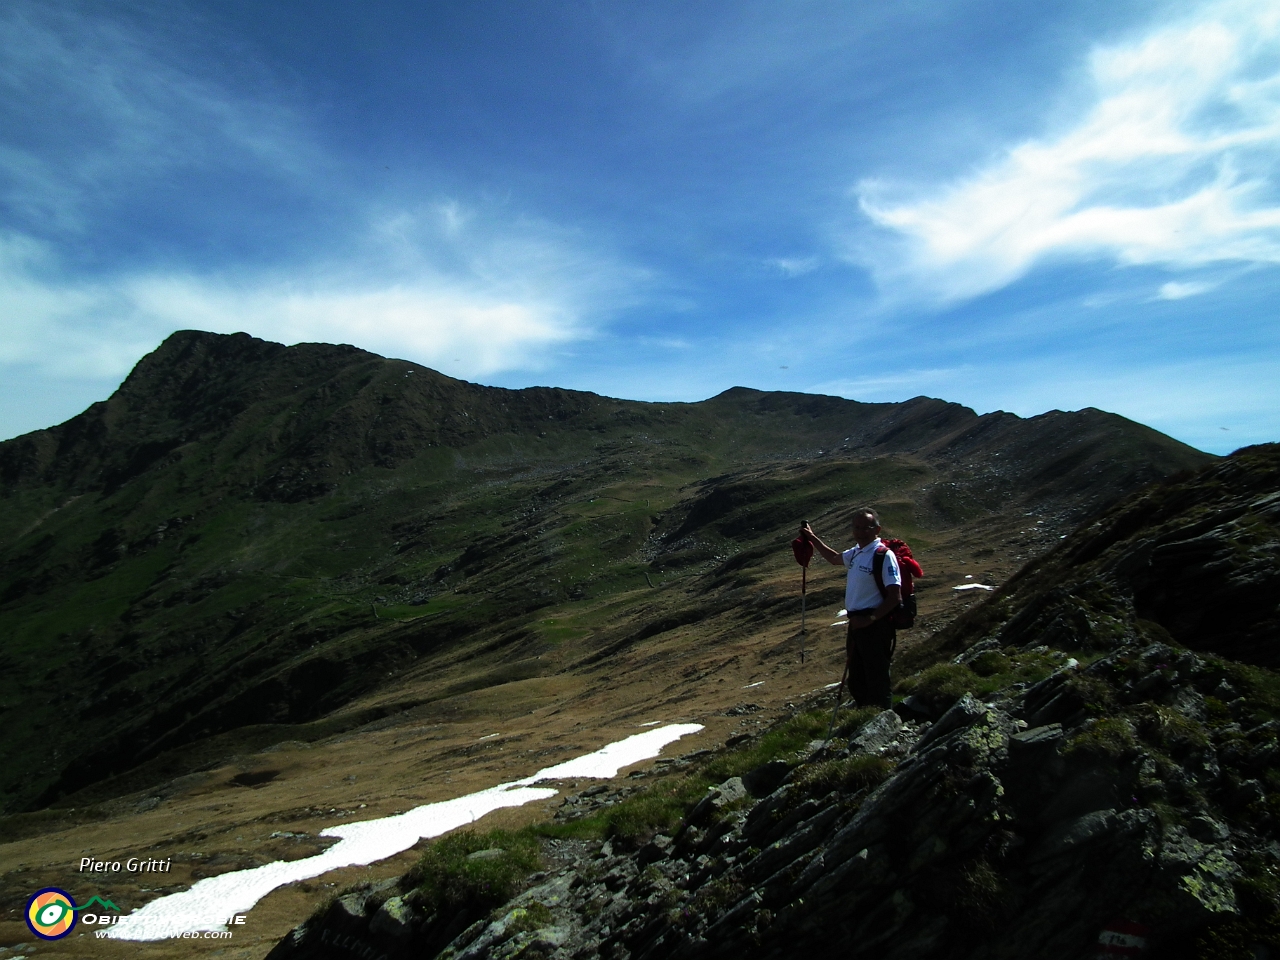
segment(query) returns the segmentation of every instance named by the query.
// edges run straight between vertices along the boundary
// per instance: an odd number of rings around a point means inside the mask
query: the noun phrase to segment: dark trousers
[[[864,628],[856,629],[851,625],[848,631],[846,649],[849,671],[849,689],[858,707],[873,706],[888,709],[892,706],[890,683],[890,663],[896,642],[896,631],[888,619],[884,618]],[[850,616],[861,615],[866,612],[853,612]]]

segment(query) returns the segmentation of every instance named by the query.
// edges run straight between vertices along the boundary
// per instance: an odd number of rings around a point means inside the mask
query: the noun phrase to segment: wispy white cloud
[[[225,332],[244,330],[289,343],[308,341],[352,343],[382,354],[410,358],[453,375],[478,378],[514,368],[537,367],[542,352],[556,344],[580,337],[584,331],[552,305],[494,300],[437,288],[394,287],[372,290],[295,290],[286,285],[271,285],[247,291],[214,286],[206,282],[147,278],[130,285],[134,302],[145,315],[203,329]]]
[[[223,62],[214,43],[206,43],[194,58],[177,38],[164,32],[172,25],[154,20],[146,32],[110,18],[107,9],[93,13],[16,0],[0,9],[0,93],[6,130],[0,133],[0,200],[9,210],[42,229],[83,230],[89,226],[94,211],[147,184],[162,184],[195,171],[217,169],[271,176],[279,182],[301,180],[323,165],[323,155],[311,146],[303,117],[276,98],[232,93],[218,78],[235,72],[246,87],[264,88],[266,77],[245,77],[253,68],[247,61]]]
[[[781,257],[771,258],[766,261],[767,265],[788,277],[794,277],[804,275],[813,272],[820,266],[821,262],[819,258],[815,256],[807,257]]]
[[[281,100],[263,69],[235,60],[188,21],[181,37],[164,35],[166,27],[112,19],[110,10],[68,10],[19,0],[0,9],[0,121],[0,164],[0,210],[8,213],[0,241],[0,364],[42,370],[55,377],[99,378],[121,375],[171,331],[182,328],[237,331],[286,342],[337,341],[435,366],[453,375],[478,378],[516,369],[538,369],[557,346],[588,337],[650,279],[572,229],[525,215],[507,202],[469,202],[425,189],[404,191],[389,202],[348,181],[315,136],[304,113]],[[254,211],[214,173],[215,193],[201,193],[210,170],[270,181],[273,201],[289,191],[332,209],[345,229],[308,237],[273,264],[195,250],[190,262],[136,263],[101,256],[92,273],[75,270],[68,235],[96,236],[103,225],[128,220],[138,197],[185,179],[198,206],[225,200],[230,216],[248,224]],[[207,210],[175,214],[181,231],[198,232]]]
[[[1091,105],[1075,124],[1053,135],[1019,144],[989,165],[956,182],[908,197],[885,181],[865,180],[855,190],[860,207],[875,225],[898,235],[899,243],[859,243],[853,257],[869,263],[886,289],[923,288],[942,300],[964,299],[1006,286],[1049,259],[1108,259],[1123,265],[1157,264],[1176,269],[1225,262],[1280,264],[1280,213],[1275,175],[1280,154],[1280,8],[1267,0],[1227,0],[1124,44],[1096,49],[1090,60]]]
[[[1160,286],[1156,299],[1165,300],[1178,300],[1200,295],[1210,291],[1216,287],[1215,283],[1196,281],[1181,282],[1177,281],[1170,281]]]
[[[654,347],[668,351],[690,351],[696,346],[691,340],[680,337],[654,337],[642,336],[637,338],[636,342],[645,347]]]
[[[7,335],[0,343],[0,363],[43,368],[53,375],[93,377],[120,375],[173,329],[195,328],[221,332],[243,331],[288,343],[304,341],[346,342],[383,354],[413,359],[457,376],[481,377],[516,369],[537,369],[556,346],[594,336],[584,313],[626,286],[596,258],[589,270],[586,257],[543,237],[519,243],[509,234],[490,244],[472,238],[454,254],[470,266],[447,274],[428,266],[438,255],[430,249],[412,256],[404,234],[399,251],[378,244],[359,251],[358,260],[388,259],[390,266],[374,276],[351,262],[303,273],[205,276],[191,272],[155,271],[78,280],[62,275],[49,248],[27,237],[11,236],[0,242],[0,316]]]

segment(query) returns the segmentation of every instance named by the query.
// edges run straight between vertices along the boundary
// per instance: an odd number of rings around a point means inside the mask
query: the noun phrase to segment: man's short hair
[[[870,516],[875,526],[880,528],[881,524],[878,514],[874,509],[867,507],[861,507],[852,512],[851,519],[855,520],[859,517],[866,516]]]

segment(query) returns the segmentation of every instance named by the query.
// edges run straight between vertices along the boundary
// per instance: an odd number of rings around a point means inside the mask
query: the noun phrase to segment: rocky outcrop
[[[845,743],[818,744],[769,795],[750,803],[740,778],[724,783],[693,808],[676,837],[658,835],[637,851],[619,854],[608,843],[539,881],[499,910],[462,930],[438,954],[451,960],[522,956],[688,958],[826,956],[924,957],[1081,957],[1114,920],[1145,926],[1156,945],[1168,945],[1241,912],[1233,884],[1241,875],[1239,849],[1260,849],[1261,839],[1207,807],[1181,823],[1151,800],[1171,795],[1154,775],[1160,761],[1135,743],[1129,752],[1095,748],[1089,735],[1097,720],[1030,726],[1027,720],[1056,689],[1079,678],[1109,678],[1119,661],[1109,657],[1082,671],[1074,664],[1013,697],[986,704],[966,695],[933,724],[904,723],[888,711],[862,727]],[[353,912],[351,893],[282,942],[272,957],[326,957],[359,944],[386,957],[431,955],[415,937],[436,921],[415,912],[411,892]],[[1199,746],[1199,764],[1186,766],[1184,789],[1214,791],[1226,776],[1212,753],[1243,736],[1233,729]],[[1159,647],[1116,654],[1160,671],[1170,652]],[[1183,670],[1195,676],[1195,656],[1182,655]]]
[[[941,649],[956,652],[997,634],[1002,645],[1038,642],[1078,650],[1098,631],[1089,626],[1128,612],[1160,628],[1165,636],[1190,648],[1272,668],[1280,667],[1280,444],[1246,449],[1197,473],[1152,486],[1087,522],[1057,549],[1010,580],[988,603],[964,616],[939,638]]]
[[[1206,675],[1200,658],[1157,645],[1138,651],[1123,649],[1083,670],[1073,660],[1044,681],[991,705],[965,695],[936,722],[918,727],[887,711],[863,726],[844,745],[822,744],[789,771],[781,786],[747,807],[741,778],[723,783],[693,808],[676,838],[658,836],[634,853],[616,854],[608,844],[534,885],[491,917],[471,924],[443,949],[441,957],[582,956],[628,957],[837,956],[858,948],[862,955],[887,957],[1082,956],[1112,920],[1143,924],[1165,945],[1240,911],[1233,883],[1241,874],[1237,851],[1265,849],[1261,836],[1188,798],[1201,790],[1220,794],[1228,806],[1249,802],[1215,756],[1221,746],[1256,768],[1255,747],[1275,751],[1274,731],[1224,730],[1196,746],[1179,779],[1158,777],[1161,757],[1140,747],[1136,734],[1120,748],[1095,736],[1098,719],[1030,726],[1028,720],[1081,678],[1106,683],[1123,665],[1149,668],[1134,687],[1176,662],[1191,683],[1166,685],[1176,702],[1192,703],[1195,678]],[[412,893],[385,901],[354,923],[350,895],[294,934],[273,956],[329,956],[330,944],[366,942],[388,956],[422,955],[414,933],[430,921],[414,914]],[[879,758],[902,756],[887,780],[872,789]],[[1159,800],[1173,800],[1186,822],[1159,808]]]

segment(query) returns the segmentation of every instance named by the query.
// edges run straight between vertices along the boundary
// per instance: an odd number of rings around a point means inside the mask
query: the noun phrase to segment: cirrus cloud
[[[1223,263],[1280,264],[1280,212],[1275,175],[1280,158],[1280,9],[1257,0],[1235,0],[1208,6],[1194,16],[1124,44],[1096,49],[1089,62],[1090,105],[1076,123],[1052,136],[1025,141],[961,180],[910,196],[883,180],[864,179],[855,190],[860,207],[873,224],[897,235],[900,244],[867,245],[855,258],[869,264],[886,290],[908,283],[946,301],[965,299],[1004,287],[1047,260],[1100,259],[1127,265],[1157,265],[1178,270]]]

